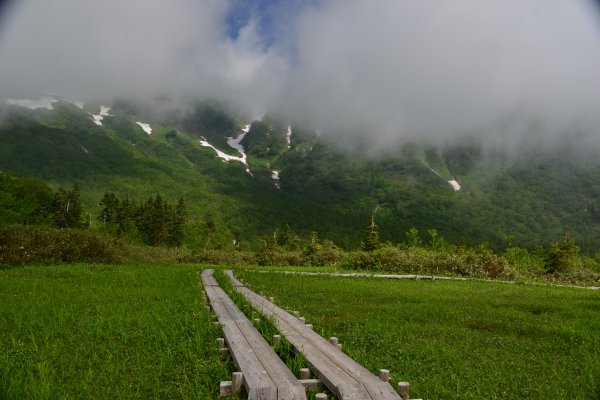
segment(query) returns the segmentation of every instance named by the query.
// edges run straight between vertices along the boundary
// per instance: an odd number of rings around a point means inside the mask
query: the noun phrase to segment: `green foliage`
[[[236,123],[223,106],[215,103],[197,103],[193,105],[192,110],[179,121],[174,122],[195,136],[202,136],[215,143],[221,145],[226,145],[225,137],[232,136],[238,133],[239,130]]]
[[[185,206],[182,199],[175,208],[163,200],[158,194],[154,199],[150,198],[146,203],[141,205],[137,211],[136,220],[136,224],[140,232],[146,236],[149,244],[154,245],[177,245],[181,243],[183,234],[183,225],[185,221]]]
[[[428,233],[430,238],[429,245],[430,248],[434,250],[450,250],[451,246],[447,243],[446,239],[440,235],[439,234],[436,229],[428,229]]]
[[[435,251],[419,248],[402,249],[393,247],[384,247],[372,252],[356,252],[348,253],[339,264],[342,268],[366,270],[390,273],[397,273],[444,276],[460,276],[480,278],[493,278],[514,279],[519,277],[518,273],[511,267],[507,261],[484,248],[463,249],[457,252]]]
[[[120,202],[118,198],[112,193],[106,193],[100,203],[102,210],[99,216],[98,215],[98,220],[104,225],[112,223],[118,223],[122,219],[122,215],[124,211],[128,213],[130,210],[123,210],[120,206]]]
[[[50,210],[54,224],[54,226],[62,228],[80,228],[83,226],[82,213],[82,207],[80,191],[78,185],[74,185],[70,190],[65,189],[61,187],[55,192],[50,206]]]
[[[371,216],[370,222],[366,229],[366,237],[363,243],[362,242],[362,247],[363,251],[371,252],[379,248],[381,244],[379,238],[379,233],[377,225],[375,223],[375,217],[376,209]]]
[[[413,227],[413,228],[408,229],[410,230],[405,233],[406,241],[406,245],[409,247],[415,248],[423,246],[422,245],[422,240],[419,233],[418,229],[417,229]],[[437,235],[437,230],[436,233]]]
[[[230,378],[232,365],[220,361],[215,344],[219,332],[212,327],[211,317],[199,295],[197,266],[170,264],[149,264],[107,265],[95,264],[20,268],[0,271],[0,399],[89,399],[218,399],[219,382]]]
[[[114,193],[106,193],[100,203],[102,210],[98,218],[108,232],[115,231],[122,236],[129,237],[135,237],[142,235],[145,243],[155,246],[160,245],[179,245],[183,242],[184,234],[184,225],[186,221],[186,208],[184,200],[180,199],[175,207],[162,200],[159,195],[138,206],[128,200],[120,201]]]
[[[0,224],[49,224],[49,204],[51,203],[53,194],[51,190],[46,183],[38,179],[17,177],[15,175],[0,171]]]
[[[286,225],[283,231],[278,238],[278,246],[288,251],[299,251],[301,246],[301,240],[299,236],[295,233],[289,225]]]
[[[527,249],[519,247],[507,247],[501,254],[502,257],[508,261],[510,265],[514,267],[520,274],[527,276],[541,276],[544,272],[544,256],[536,253],[530,253]]]
[[[54,264],[58,263],[89,262],[114,262],[122,260],[127,256],[127,249],[122,242],[110,236],[93,232],[73,229],[57,229],[48,227],[32,226],[0,226],[0,265],[21,265],[35,263],[47,263]]]
[[[284,127],[268,119],[261,121],[254,121],[251,126],[249,131],[241,142],[247,150],[248,153],[256,157],[272,159],[280,154],[287,148],[286,131]]]
[[[551,243],[548,247],[544,266],[547,273],[561,273],[568,272],[576,268],[579,264],[579,249],[569,228],[565,228],[563,239],[557,242]]]
[[[276,253],[279,252],[278,235],[278,231],[279,230],[275,229],[272,235],[267,236],[261,240],[262,244],[257,253],[256,256],[257,263],[260,265],[273,265]]]
[[[67,103],[57,102],[54,110],[26,110],[11,106],[0,124],[0,168],[13,171],[22,176],[44,178],[53,188],[80,183],[82,208],[94,215],[102,214],[104,206],[97,206],[104,193],[113,193],[121,199],[133,198],[144,199],[160,194],[164,201],[175,203],[181,197],[185,197],[188,219],[181,244],[193,250],[234,248],[259,249],[261,239],[275,227],[289,226],[300,238],[314,230],[346,250],[358,249],[365,240],[364,225],[376,204],[387,204],[377,216],[379,242],[399,243],[405,240],[405,232],[412,228],[417,229],[428,247],[444,245],[427,236],[427,229],[434,230],[449,243],[473,245],[486,240],[495,251],[506,247],[505,232],[510,232],[514,239],[507,247],[519,247],[532,251],[557,237],[563,225],[571,225],[584,255],[594,255],[600,248],[600,164],[583,158],[567,148],[555,153],[529,147],[513,157],[497,153],[485,154],[477,141],[465,139],[462,143],[439,146],[418,142],[388,148],[371,158],[362,151],[341,150],[306,126],[294,126],[289,150],[286,139],[287,125],[270,116],[254,124],[244,141],[253,175],[247,174],[242,163],[224,163],[212,150],[199,146],[198,137],[203,136],[220,149],[230,153],[226,138],[239,134],[242,118],[218,103],[193,103],[186,113],[174,113],[167,118],[142,107],[119,101],[100,127],[95,125],[88,114]],[[10,223],[44,220],[35,210],[36,199],[21,197],[23,209],[14,195],[1,194],[0,203],[9,205],[0,214],[0,220]],[[126,230],[128,239],[140,243],[148,240],[146,234],[129,223]],[[207,212],[211,213],[218,227],[214,233],[202,227]],[[147,135],[135,124],[136,120],[152,121],[153,135]],[[281,172],[281,190],[276,189],[270,176],[272,168]],[[455,193],[445,179],[458,178],[464,189]],[[439,172],[443,179],[433,173],[430,167]]]
[[[318,236],[318,232],[314,231],[313,230],[310,234],[309,241],[308,245],[305,251],[305,253],[309,255],[313,255],[316,254],[322,250],[322,247]]]

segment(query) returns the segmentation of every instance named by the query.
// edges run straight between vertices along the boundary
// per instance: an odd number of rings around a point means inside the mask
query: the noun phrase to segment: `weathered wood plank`
[[[264,369],[271,378],[278,389],[278,399],[283,400],[304,399],[306,395],[303,387],[297,379],[293,375],[273,350],[256,329],[240,310],[235,305],[232,301],[227,298],[225,302],[229,312],[233,315],[236,323],[246,340],[248,345],[257,356]]]
[[[248,399],[273,400],[306,400],[306,394],[303,386],[293,375],[256,329],[227,295],[218,285],[212,274],[212,270],[205,270],[202,274],[203,283],[206,282],[205,290],[213,308],[223,328],[224,335],[234,361],[243,373],[244,377],[244,386],[248,395]]]
[[[213,270],[208,269],[204,269],[201,274],[202,278],[202,282],[205,287],[210,286],[219,286],[213,275]]]
[[[387,382],[383,382],[378,378],[326,340],[311,329],[307,328],[304,322],[260,296],[250,290],[233,277],[232,271],[226,271],[226,273],[240,292],[244,295],[253,306],[266,315],[274,318],[278,328],[290,343],[298,350],[302,352],[309,363],[315,368],[317,375],[329,389],[340,399],[392,399],[397,400],[401,398]]]
[[[322,381],[325,386],[341,400],[367,399],[371,398],[366,390],[358,381],[348,374],[328,357],[317,347],[312,342],[315,338],[308,338],[299,331],[300,326],[305,327],[298,319],[284,312],[271,314],[269,309],[262,308],[263,312],[268,315],[270,314],[274,316],[279,330],[294,347],[301,352],[314,369],[318,378]],[[254,304],[259,296],[253,293],[248,293],[248,288],[240,288],[243,294],[249,296],[249,301]],[[317,336],[313,331],[309,331]],[[261,305],[259,302],[259,311]]]
[[[240,369],[244,376],[244,385],[249,399],[277,400],[277,389],[275,384],[258,359],[252,348],[248,345],[245,337],[233,318],[230,314],[228,308],[222,302],[218,287],[206,287],[206,291],[214,310],[218,317],[222,327],[225,339],[235,363]]]

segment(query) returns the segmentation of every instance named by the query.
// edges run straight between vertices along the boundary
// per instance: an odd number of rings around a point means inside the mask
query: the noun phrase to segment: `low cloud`
[[[600,126],[600,72],[600,23],[590,4],[582,1],[542,0],[518,0],[496,1],[464,0],[449,2],[430,0],[376,1],[329,1],[323,8],[306,11],[299,23],[297,45],[298,65],[291,78],[291,112],[301,110],[318,124],[334,131],[365,133],[383,148],[396,140],[416,137],[449,140],[466,135],[484,136],[488,141],[518,143],[524,135],[539,136],[541,140],[553,140],[562,135],[580,131],[597,138]]]
[[[253,14],[233,38],[228,31],[227,19],[237,2],[223,0],[151,2],[141,0],[90,2],[78,0],[28,0],[13,9],[0,30],[0,93],[6,97],[22,97],[51,92],[84,100],[122,96],[144,98],[158,95],[220,98],[255,116],[273,110],[295,121],[305,121],[342,141],[354,137],[379,149],[416,138],[444,142],[467,136],[482,138],[487,144],[517,147],[523,142],[557,143],[566,137],[596,144],[600,135],[600,17],[591,0],[515,0],[497,1],[463,0],[448,2],[437,0],[368,1],[340,0],[294,2],[293,12],[273,3],[267,35],[259,15]]]
[[[235,40],[229,39],[224,22],[230,5],[226,0],[175,0],[167,2],[150,2],[143,0],[105,0],[101,2],[74,0],[23,0],[19,6],[12,9],[6,24],[0,32],[0,90],[4,97],[25,97],[40,94],[54,94],[86,100],[119,97],[134,97],[141,98],[163,95],[174,97],[197,96],[202,98],[219,97],[248,103],[251,92],[259,103],[267,103],[263,98],[282,85],[278,69],[285,69],[285,63],[261,48],[250,21]]]

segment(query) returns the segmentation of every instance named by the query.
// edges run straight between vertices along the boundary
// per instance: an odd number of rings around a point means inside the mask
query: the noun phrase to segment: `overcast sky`
[[[310,122],[324,132],[367,135],[374,146],[384,147],[399,139],[422,137],[446,141],[465,134],[484,137],[488,141],[519,143],[524,134],[530,139],[550,141],[568,134],[596,142],[600,135],[600,15],[590,0],[259,0],[179,0],[159,1],[137,0],[19,0],[0,19],[0,97],[33,97],[39,94],[58,94],[78,100],[107,99],[117,96],[153,97],[159,94],[222,98],[256,116],[273,109],[292,119]]]

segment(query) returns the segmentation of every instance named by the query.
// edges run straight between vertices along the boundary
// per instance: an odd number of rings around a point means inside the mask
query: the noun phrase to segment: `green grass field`
[[[256,289],[274,297],[279,304],[300,311],[320,334],[340,337],[346,352],[373,372],[383,367],[391,370],[393,383],[403,380],[411,382],[413,397],[428,399],[600,399],[600,293],[588,290],[476,282],[408,281],[300,276],[247,272],[237,271]],[[80,265],[24,267],[0,270],[0,399],[108,398],[115,399],[180,398],[217,399],[219,381],[229,379],[231,364],[219,361],[214,340],[220,334],[212,328],[211,317],[201,301],[198,273],[202,266],[168,264]]]
[[[228,365],[219,361],[214,340],[219,334],[212,330],[211,318],[201,301],[197,266],[161,265],[68,265],[17,268],[0,271],[0,399],[54,399],[58,398],[121,399],[178,398],[210,399],[218,397],[219,380],[229,379]]]
[[[390,369],[394,384],[401,380],[410,381],[412,397],[427,399],[600,399],[600,292],[591,290],[477,282],[415,281],[392,281],[377,279],[315,277],[257,273],[239,270],[237,274],[253,285],[253,289],[275,297],[277,304],[298,311],[325,337],[338,336],[346,352],[374,373],[380,368]]]

